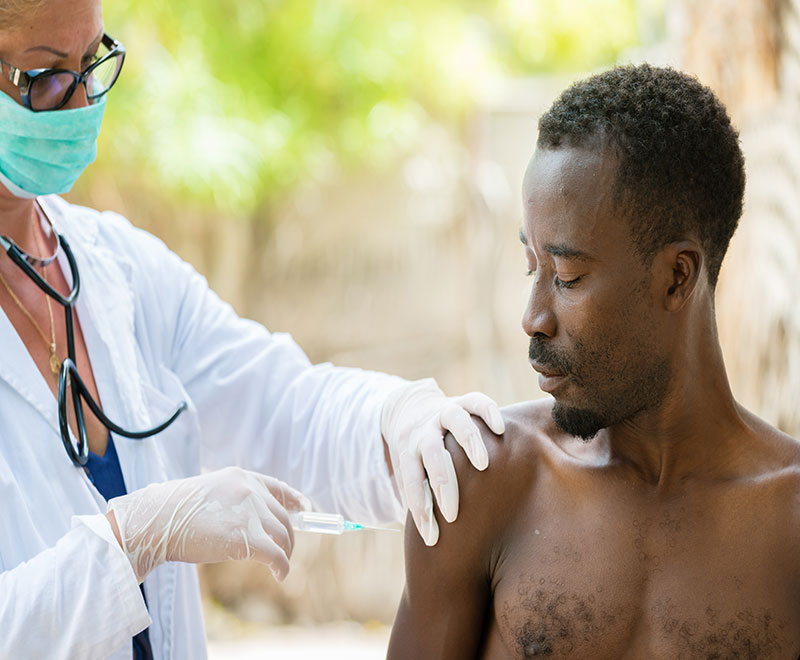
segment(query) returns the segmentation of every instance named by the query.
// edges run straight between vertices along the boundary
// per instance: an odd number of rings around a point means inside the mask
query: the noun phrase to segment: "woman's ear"
[[[667,285],[664,291],[664,301],[665,309],[675,312],[680,311],[692,295],[696,288],[703,270],[704,258],[703,250],[696,242],[687,240],[669,244],[662,252],[662,271],[665,275]]]

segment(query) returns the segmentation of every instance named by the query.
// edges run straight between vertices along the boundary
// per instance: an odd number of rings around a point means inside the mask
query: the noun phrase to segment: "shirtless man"
[[[680,72],[644,66],[616,68],[569,88],[541,119],[537,148],[524,178],[522,243],[533,286],[522,324],[530,340],[530,361],[550,399],[506,408],[506,434],[499,440],[487,431],[491,468],[481,473],[468,469],[466,459],[452,441],[463,509],[454,525],[443,525],[438,545],[427,548],[413,531],[406,534],[406,585],[387,654],[390,660],[575,658],[595,660],[728,658],[795,659],[800,651],[800,444],[739,406],[730,391],[718,340],[714,311],[714,290],[722,259],[741,213],[745,174],[738,138],[722,105],[707,88]]]

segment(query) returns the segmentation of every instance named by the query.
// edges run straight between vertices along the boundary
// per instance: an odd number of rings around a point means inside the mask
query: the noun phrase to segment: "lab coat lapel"
[[[151,425],[142,390],[142,376],[139,369],[136,350],[134,320],[133,267],[129,261],[98,242],[98,218],[93,211],[81,215],[78,222],[70,222],[71,217],[60,215],[54,205],[47,205],[46,210],[54,223],[68,238],[80,272],[81,288],[77,303],[78,319],[85,319],[81,326],[90,356],[104,411],[113,421],[128,429],[143,429]],[[152,443],[152,439],[134,440],[115,436],[115,443],[127,489],[133,490],[150,481],[163,480],[158,460],[153,451],[141,451]],[[68,273],[66,261],[62,267]]]
[[[11,322],[8,318],[4,310],[0,309],[0,344],[3,348],[3,352],[0,358],[0,379],[4,380],[14,390],[40,413],[51,427],[58,433],[57,402]]]
[[[89,210],[84,214],[59,215],[58,209],[62,200],[55,199],[45,210],[53,212],[51,218],[57,227],[61,224],[73,250],[81,277],[81,289],[77,306],[79,319],[87,319],[81,325],[105,413],[115,422],[131,430],[150,428],[154,423],[145,402],[142,371],[137,356],[135,317],[137,307],[135,297],[136,278],[132,262],[98,241],[101,216]],[[165,481],[167,477],[160,451],[153,437],[140,440],[134,440],[114,435],[114,440],[126,488],[130,492],[153,482]],[[175,564],[166,564],[149,575],[145,583],[151,606],[165,594],[174,594],[177,571]],[[151,638],[155,648],[170,648],[173,610],[167,598],[167,604],[154,608],[161,620],[151,628]]]
[[[131,290],[131,265],[124,259],[111,253],[108,248],[96,244],[95,232],[75,235],[72,246],[81,276],[81,289],[77,306],[79,318],[88,320],[81,325],[92,359],[96,378],[104,382],[105,387],[98,385],[106,412],[113,419],[124,425],[135,428],[145,425],[147,418],[141,391],[135,349],[133,294]],[[95,367],[95,363],[102,363],[102,368]]]
[[[4,381],[44,417],[53,430],[58,432],[57,409],[56,401],[24,344],[6,315],[4,310],[0,309],[0,344],[3,348],[2,358],[0,358],[0,378]]]

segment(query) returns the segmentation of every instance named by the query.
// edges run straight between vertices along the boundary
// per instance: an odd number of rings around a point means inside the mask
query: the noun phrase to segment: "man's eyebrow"
[[[68,54],[57,50],[49,46],[45,45],[39,45],[27,49],[25,52],[40,51],[44,51],[49,52],[63,59],[67,58]],[[104,28],[102,28],[98,34],[91,43],[97,42],[96,41],[101,38],[104,32]]]
[[[589,254],[580,250],[570,247],[563,243],[558,245],[550,244],[544,245],[544,250],[556,257],[579,260],[591,260],[593,257]]]
[[[558,245],[547,244],[543,247],[546,251],[554,256],[570,259],[581,260],[587,261],[594,259],[591,255],[578,249],[572,248],[563,243]],[[527,240],[521,228],[519,231],[519,239],[522,244],[526,246],[528,245]]]

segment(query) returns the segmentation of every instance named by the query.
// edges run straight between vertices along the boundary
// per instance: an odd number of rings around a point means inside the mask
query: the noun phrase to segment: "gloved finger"
[[[285,521],[276,517],[266,518],[261,520],[261,528],[283,551],[287,557],[291,557],[294,546],[294,531],[287,517]]]
[[[438,525],[433,514],[433,501],[429,483],[426,478],[421,458],[417,452],[406,451],[399,455],[399,460],[402,478],[401,487],[416,527],[427,546],[435,545],[438,539]]]
[[[250,538],[251,550],[250,557],[255,560],[268,566],[276,580],[280,582],[284,580],[289,571],[289,556],[285,552],[266,531],[262,529]]]
[[[479,431],[466,410],[456,403],[450,403],[441,410],[440,421],[442,427],[450,431],[457,442],[464,450],[472,465],[479,470],[484,470],[488,465],[488,453]]]
[[[257,535],[259,530],[267,533],[282,548],[286,555],[290,557],[294,544],[294,533],[288,513],[272,494],[264,487],[262,492],[251,496],[251,505],[257,517],[256,529],[248,527],[249,532]]]
[[[266,498],[266,502],[272,516],[263,518],[263,526],[266,531],[271,534],[286,552],[287,556],[291,556],[295,540],[293,526],[288,512],[276,497]],[[279,529],[274,525],[280,525]],[[285,545],[284,539],[288,539]]]
[[[457,517],[459,500],[457,478],[451,455],[444,447],[442,436],[438,429],[434,429],[432,435],[428,435],[420,442],[421,455],[424,468],[427,473],[429,483],[443,516],[447,522],[453,522]]]
[[[411,479],[418,479],[420,482],[424,477],[424,470],[421,469],[419,460],[412,460],[418,453],[418,448],[416,444],[416,438],[419,435],[412,431],[410,435],[414,437],[407,437],[403,443],[399,443],[390,447],[390,457],[393,475],[399,491],[402,505],[404,509],[410,509],[405,484],[406,476],[404,472],[404,465],[407,465],[411,471]]]
[[[260,475],[264,484],[270,492],[281,504],[287,511],[309,511],[313,508],[310,501],[304,494],[278,479],[264,475]]]
[[[456,398],[455,401],[460,405],[468,412],[482,418],[487,425],[495,434],[500,435],[504,433],[505,429],[505,425],[502,415],[498,406],[491,398],[480,392],[472,392]]]
[[[393,475],[398,488],[402,505],[404,509],[408,509],[408,503],[406,494],[402,469],[400,465],[399,457],[393,457],[392,461]]]

